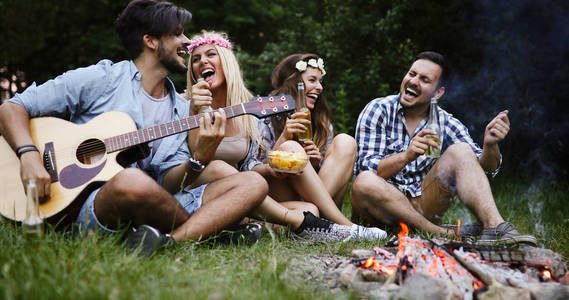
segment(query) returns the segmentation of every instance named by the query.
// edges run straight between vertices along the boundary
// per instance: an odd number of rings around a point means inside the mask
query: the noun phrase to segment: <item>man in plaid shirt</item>
[[[399,94],[372,100],[359,115],[356,131],[356,138],[358,145],[358,155],[355,172],[357,176],[352,185],[352,216],[372,225],[406,223],[418,229],[453,237],[458,233],[462,236],[478,237],[477,244],[501,244],[524,243],[536,245],[536,238],[530,235],[520,235],[512,224],[504,221],[497,208],[485,172],[496,174],[502,161],[498,143],[504,139],[509,131],[508,110],[502,111],[486,126],[482,150],[471,138],[466,127],[450,114],[439,108],[439,117],[441,146],[426,136],[435,132],[425,129],[430,109],[430,98],[439,98],[444,94],[446,74],[444,56],[435,52],[421,52],[402,80]],[[459,228],[449,225],[439,225],[455,194],[478,217],[479,222],[463,225]],[[429,145],[441,149],[441,158],[429,158],[424,155]]]

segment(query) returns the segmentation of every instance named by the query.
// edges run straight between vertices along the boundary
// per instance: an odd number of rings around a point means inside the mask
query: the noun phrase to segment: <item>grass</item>
[[[159,298],[224,299],[271,299],[356,298],[348,289],[341,294],[333,294],[318,282],[301,277],[288,276],[287,270],[295,267],[290,263],[296,258],[311,255],[347,255],[355,248],[371,249],[375,244],[371,242],[356,242],[324,244],[308,244],[291,241],[284,233],[264,234],[258,243],[252,246],[226,246],[189,242],[149,258],[140,258],[125,250],[119,237],[94,234],[83,237],[69,233],[47,232],[43,239],[33,239],[22,234],[20,230],[5,222],[0,222],[0,299],[155,299]],[[567,183],[532,183],[517,181],[500,180],[492,183],[497,203],[505,219],[512,221],[521,232],[535,233],[542,245],[569,257],[569,208],[567,196]],[[456,202],[445,217],[445,222],[454,223],[458,217],[465,221],[473,217]],[[350,216],[348,201],[344,207],[344,212]]]

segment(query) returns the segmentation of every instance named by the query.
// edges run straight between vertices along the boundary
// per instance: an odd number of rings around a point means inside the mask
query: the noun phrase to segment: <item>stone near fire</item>
[[[388,275],[384,273],[380,273],[372,269],[362,269],[361,272],[364,281],[371,281],[383,283],[387,280],[388,276]]]
[[[532,299],[537,299],[560,300],[569,299],[569,287],[565,285],[561,285],[551,282],[546,283],[520,283],[519,287],[526,289],[531,293]]]
[[[371,250],[363,249],[355,249],[353,250],[352,250],[351,254],[353,258],[359,258],[359,259],[363,258],[367,258],[371,256],[375,255],[375,252]]]
[[[349,264],[344,268],[340,274],[340,280],[345,286],[350,287],[351,287],[353,282],[358,281],[363,281],[363,279],[361,275],[361,271],[358,268],[351,264]]]
[[[505,299],[526,300],[530,300],[531,296],[529,291],[524,289],[506,286],[502,284],[495,280],[492,280],[492,283],[487,287],[488,289],[484,292],[477,293],[477,299],[482,300],[500,300]]]
[[[463,295],[456,285],[455,285],[450,281],[435,277],[427,273],[421,272],[417,272],[417,273],[407,278],[401,287],[397,299],[418,299],[441,300],[458,300],[463,299]]]

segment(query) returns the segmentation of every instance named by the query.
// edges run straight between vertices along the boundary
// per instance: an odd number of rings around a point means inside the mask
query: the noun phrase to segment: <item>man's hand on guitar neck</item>
[[[22,154],[20,158],[21,165],[20,170],[22,182],[24,187],[26,186],[28,180],[32,179],[36,179],[37,184],[38,188],[38,195],[40,203],[42,203],[48,200],[50,196],[50,186],[51,182],[49,174],[44,167],[41,157],[40,153],[35,151],[31,151]]]
[[[209,114],[203,114],[205,115],[199,119],[199,131],[196,140],[193,142],[196,147],[192,154],[193,158],[205,164],[209,163],[212,159],[221,141],[225,136],[226,119],[226,115],[223,109],[219,109],[214,112],[214,122],[212,123]]]

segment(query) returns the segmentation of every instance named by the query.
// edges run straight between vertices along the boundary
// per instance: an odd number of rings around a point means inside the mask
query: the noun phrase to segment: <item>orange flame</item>
[[[401,231],[398,235],[399,238],[408,236],[409,232],[408,226],[404,223],[400,222]]]
[[[473,283],[473,287],[475,290],[479,289],[479,285],[475,282]]]
[[[372,256],[368,258],[364,264],[365,269],[366,268],[370,268],[373,264],[374,260],[374,257]]]
[[[543,270],[542,274],[546,279],[550,280],[552,276],[550,271],[548,270]]]
[[[400,233],[398,235],[398,241],[399,241],[397,257],[401,258],[404,256],[406,239],[407,235],[408,237],[409,230],[406,224],[401,222],[400,223],[399,222],[401,229]]]

